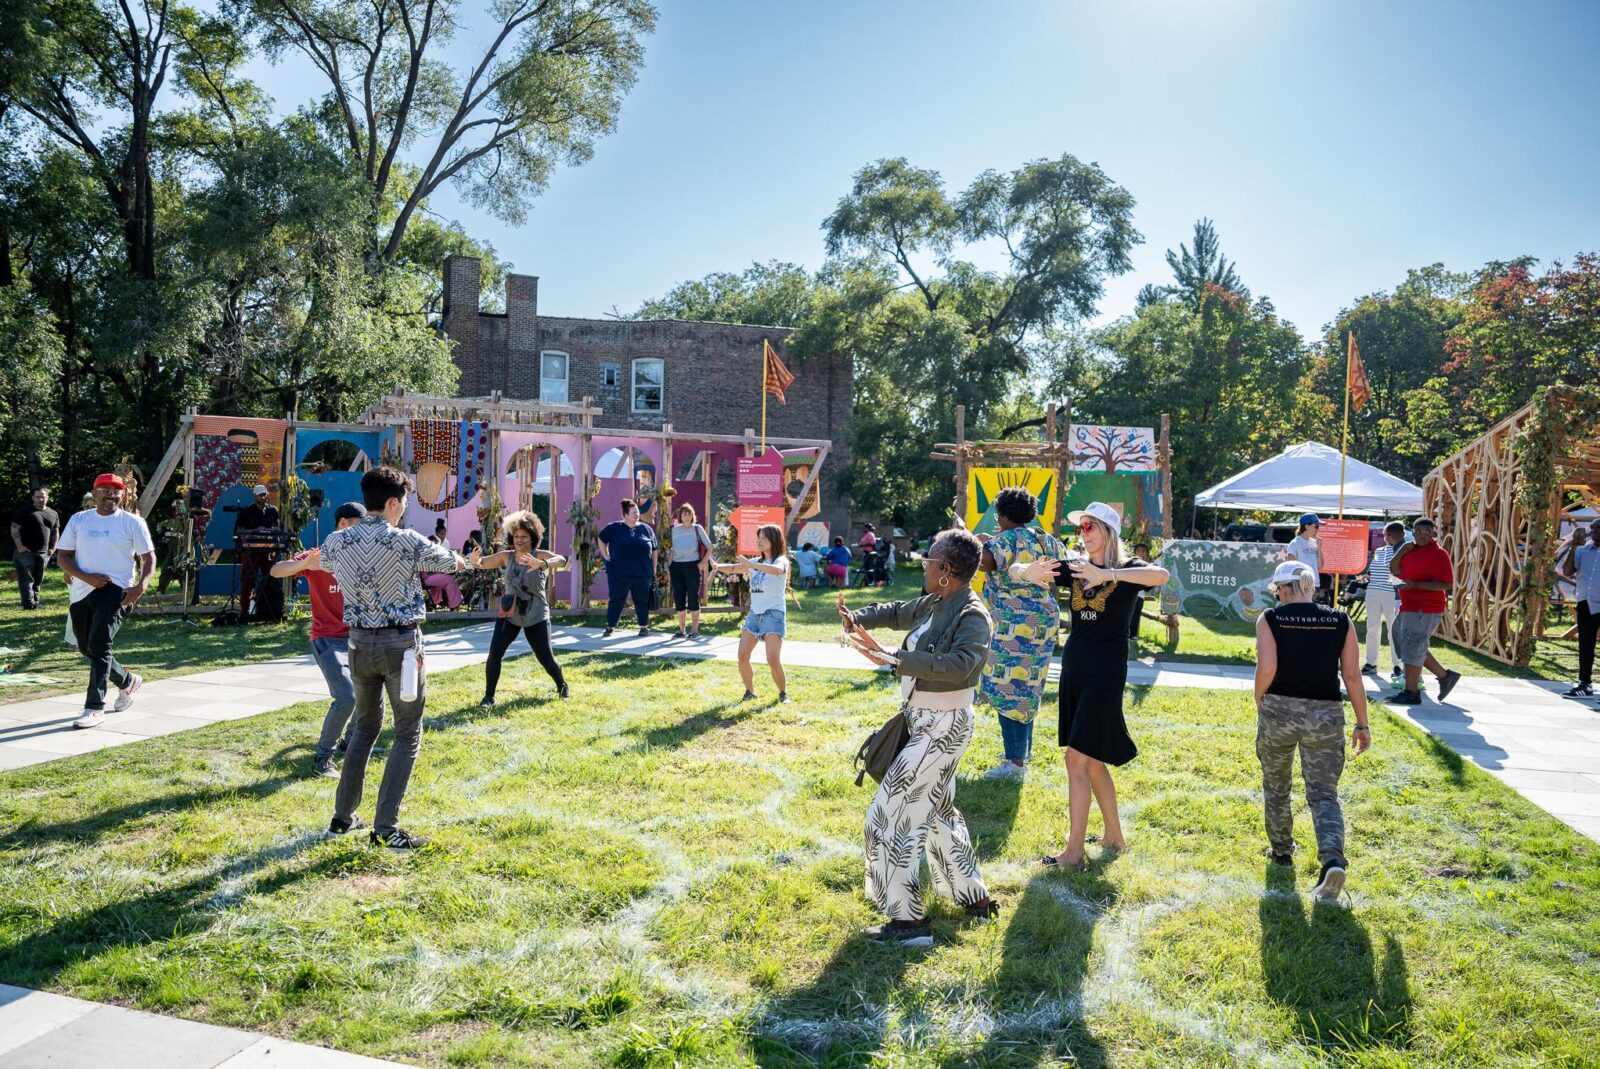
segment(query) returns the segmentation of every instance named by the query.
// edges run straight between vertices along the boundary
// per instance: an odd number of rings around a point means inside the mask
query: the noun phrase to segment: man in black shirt
[[[254,503],[240,512],[235,527],[236,535],[243,535],[250,531],[266,528],[277,528],[281,526],[279,510],[268,503],[268,488],[264,485],[256,485],[254,489]],[[249,615],[258,571],[265,572],[270,562],[258,558],[257,552],[242,548],[239,553],[240,575],[241,610]]]
[[[55,550],[61,527],[59,515],[48,507],[48,491],[40,487],[33,492],[30,502],[17,508],[12,515],[10,531],[14,547],[14,558],[23,608],[29,611],[39,606],[39,590],[45,567]]]

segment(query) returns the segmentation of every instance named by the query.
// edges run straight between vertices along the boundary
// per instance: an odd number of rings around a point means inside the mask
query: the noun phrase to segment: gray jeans
[[[26,550],[14,553],[14,560],[21,598],[22,608],[29,609],[36,607],[39,602],[39,593],[47,558],[45,554]]]
[[[356,700],[350,741],[336,794],[334,816],[342,821],[351,821],[362,799],[367,763],[381,727],[384,690],[393,711],[394,738],[379,789],[374,829],[381,836],[397,828],[400,808],[420,746],[425,690],[425,672],[420,675],[417,698],[407,702],[400,698],[403,658],[409,656],[422,657],[423,645],[421,631],[351,629],[349,663]]]

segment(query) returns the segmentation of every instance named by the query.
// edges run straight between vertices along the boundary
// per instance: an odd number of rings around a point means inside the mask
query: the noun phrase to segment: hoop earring
[[[947,576],[942,576],[939,582],[941,589],[948,585],[949,580]]]

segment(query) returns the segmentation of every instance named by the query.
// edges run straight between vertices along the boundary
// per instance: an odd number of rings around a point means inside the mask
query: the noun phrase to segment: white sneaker
[[[118,696],[113,705],[113,712],[124,712],[133,704],[135,695],[142,685],[142,677],[134,673],[130,673],[131,677],[130,682],[126,688],[119,689]]]
[[[996,767],[985,773],[984,778],[997,779],[1022,779],[1025,774],[1026,766],[1019,766],[1008,759],[1004,759]]]
[[[77,729],[93,728],[101,725],[104,720],[104,710],[92,709],[84,709],[80,717],[73,721],[73,727]]]

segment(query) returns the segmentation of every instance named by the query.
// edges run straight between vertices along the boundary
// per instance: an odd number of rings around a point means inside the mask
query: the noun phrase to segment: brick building
[[[453,357],[460,371],[459,396],[482,396],[498,389],[508,399],[577,403],[587,396],[605,412],[595,422],[603,427],[657,429],[670,422],[676,432],[741,435],[747,427],[759,430],[761,414],[761,341],[768,338],[796,378],[784,405],[768,402],[768,436],[831,440],[834,449],[823,471],[823,518],[840,534],[849,529],[848,505],[838,494],[837,474],[849,457],[849,428],[853,410],[851,366],[847,356],[812,357],[801,363],[786,350],[790,329],[706,322],[584,319],[544,315],[538,308],[538,277],[507,274],[504,314],[480,311],[481,265],[477,258],[454,256],[445,258],[443,330],[454,343]]]

